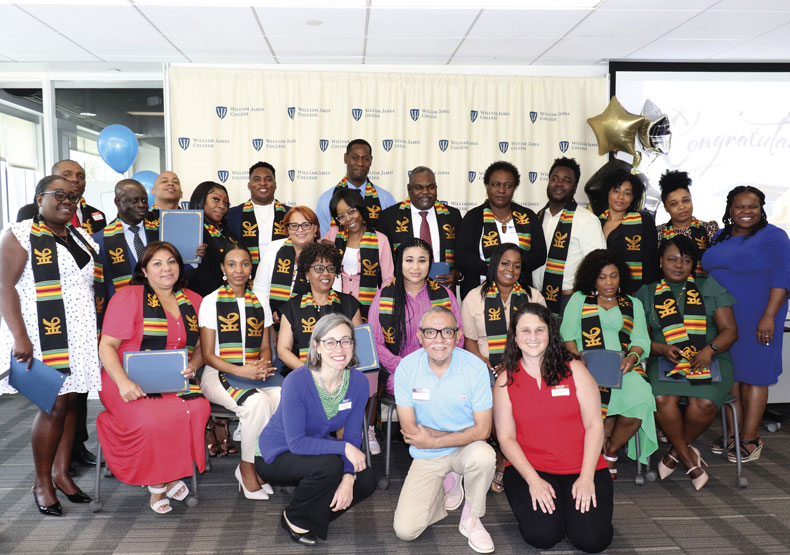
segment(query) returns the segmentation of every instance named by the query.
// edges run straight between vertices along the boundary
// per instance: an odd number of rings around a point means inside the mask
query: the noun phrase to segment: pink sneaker
[[[484,527],[478,517],[470,517],[461,520],[459,524],[459,530],[464,537],[468,538],[468,546],[478,553],[492,553],[495,549],[494,544],[490,535]]]
[[[457,509],[464,502],[464,492],[461,475],[451,471],[446,474],[443,484],[446,495],[445,504],[446,510],[451,511]]]

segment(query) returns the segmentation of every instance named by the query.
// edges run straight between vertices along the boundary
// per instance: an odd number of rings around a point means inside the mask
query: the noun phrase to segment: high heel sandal
[[[759,436],[753,440],[747,441],[741,441],[739,447],[741,451],[741,461],[742,463],[754,461],[760,458],[762,447],[763,449],[763,443],[760,436]],[[727,459],[731,462],[737,462],[735,450],[735,445],[733,445],[732,449],[728,451]],[[751,452],[747,449],[746,445],[754,445],[755,449]]]
[[[603,459],[607,462],[607,466],[612,480],[617,480],[618,471],[616,467],[616,464],[618,460],[618,456],[611,457],[606,455],[605,453],[602,453]],[[609,464],[613,462],[615,464]]]
[[[177,501],[183,501],[189,494],[189,490],[185,483],[181,480],[179,480],[166,492],[166,497],[173,499]],[[179,495],[175,494],[183,489],[183,492]]]
[[[169,513],[173,509],[170,505],[170,499],[167,497],[165,497],[149,505],[152,511],[160,515]],[[157,494],[166,493],[167,489],[166,486],[158,487],[148,486],[148,491],[153,494]],[[160,510],[160,508],[164,508],[166,510]]]
[[[724,444],[724,438],[720,437],[716,439],[709,444],[710,451],[714,454],[722,454],[726,450],[730,451],[734,449],[735,444],[735,440],[734,436],[728,436],[726,447]]]
[[[220,447],[217,440],[215,429],[215,422],[213,417],[209,417],[205,431],[205,439],[206,447],[210,457],[222,456]]]
[[[665,457],[669,457],[672,461],[676,462],[674,467],[670,467],[664,463],[663,458],[658,464],[658,473],[661,480],[665,479],[669,476],[676,470],[679,460],[675,457],[671,455],[670,451],[666,452]]]
[[[248,490],[244,484],[241,473],[240,466],[236,466],[235,475],[239,485],[239,491],[244,493],[245,498],[253,500],[269,500],[269,495],[262,485],[260,489],[256,491],[252,491]]]
[[[238,453],[238,450],[233,443],[231,437],[229,429],[229,418],[215,418],[215,433],[222,453],[217,456],[224,456],[230,454],[234,454]]]
[[[700,470],[701,474],[695,478],[691,478],[692,483],[695,489],[695,490],[699,491],[707,482],[709,478],[708,474],[703,469],[696,465],[690,468],[685,474],[689,475],[695,470]]]
[[[695,454],[697,458],[696,465],[701,467],[703,464],[706,468],[707,467],[709,466],[707,462],[702,458],[699,450],[695,447],[689,444],[688,446],[690,450],[692,450]]]

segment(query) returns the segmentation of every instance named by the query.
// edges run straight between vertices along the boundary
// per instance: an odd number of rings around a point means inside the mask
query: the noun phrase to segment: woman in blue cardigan
[[[272,484],[297,486],[292,500],[282,514],[281,525],[295,542],[314,546],[317,538],[326,539],[329,522],[350,507],[369,496],[377,486],[374,471],[366,466],[366,459],[360,448],[364,412],[369,394],[368,380],[361,372],[350,369],[357,364],[354,348],[354,329],[350,320],[341,314],[333,313],[320,318],[314,325],[306,365],[291,372],[283,382],[280,405],[259,437],[260,456],[255,457],[256,470],[263,480]],[[342,440],[329,435],[343,428]]]

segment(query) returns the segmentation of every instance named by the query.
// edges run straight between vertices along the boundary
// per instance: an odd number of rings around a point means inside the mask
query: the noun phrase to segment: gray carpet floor
[[[394,441],[392,475],[389,489],[376,491],[374,495],[331,524],[328,540],[311,549],[292,543],[279,525],[279,515],[288,502],[288,493],[278,489],[269,501],[247,501],[238,491],[233,474],[239,455],[213,460],[213,470],[199,477],[199,504],[192,508],[177,502],[169,515],[157,516],[147,508],[147,492],[142,488],[125,485],[112,478],[102,478],[103,511],[93,514],[89,505],[72,505],[61,495],[65,515],[60,518],[41,516],[34,506],[31,491],[34,476],[30,444],[30,430],[35,408],[18,396],[2,396],[0,404],[0,553],[277,553],[450,553],[459,555],[473,553],[457,529],[460,511],[455,511],[412,543],[398,541],[392,530],[392,516],[410,460],[405,445]],[[708,455],[710,482],[701,492],[695,492],[688,478],[679,470],[665,481],[634,485],[635,464],[621,456],[619,479],[615,482],[614,537],[609,553],[790,553],[790,438],[784,429],[774,433],[762,432],[765,443],[761,460],[744,465],[749,487],[741,489],[735,487],[735,465],[718,456]],[[489,493],[484,523],[496,544],[496,553],[537,553],[523,542],[504,494]],[[80,474],[76,481],[88,494],[93,492],[93,471]],[[720,428],[716,423],[697,443],[703,453]],[[89,422],[93,422],[101,407],[98,401],[89,401]],[[573,547],[565,540],[550,553],[573,553]],[[383,475],[383,455],[374,457],[374,467]],[[91,424],[88,448],[96,450],[95,434]]]

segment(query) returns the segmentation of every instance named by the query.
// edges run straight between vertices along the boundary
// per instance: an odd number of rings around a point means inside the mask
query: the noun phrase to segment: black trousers
[[[571,493],[572,486],[579,474],[563,475],[538,472],[540,476],[552,486],[556,495],[554,512],[550,514],[542,512],[539,505],[534,511],[528,485],[514,467],[508,466],[504,473],[505,493],[518,522],[522,537],[529,544],[540,549],[548,549],[561,541],[567,536],[570,542],[579,550],[590,553],[598,553],[607,548],[611,542],[612,537],[613,489],[612,480],[607,469],[602,469],[595,472],[594,479],[597,507],[583,514],[575,508],[575,502]]]
[[[83,443],[88,439],[87,422],[87,400],[88,396],[87,392],[82,394],[78,394],[75,404],[75,424],[74,447],[78,448],[82,447]],[[74,448],[72,452],[74,454]]]
[[[338,455],[297,455],[290,452],[283,452],[270,464],[266,463],[261,456],[255,456],[255,468],[262,479],[275,485],[296,486],[293,498],[285,510],[288,520],[295,526],[312,531],[321,539],[326,539],[329,523],[346,511],[333,512],[329,506],[343,476],[343,459]],[[376,476],[372,468],[367,468],[358,474],[354,484],[352,506],[370,496],[376,488]]]

